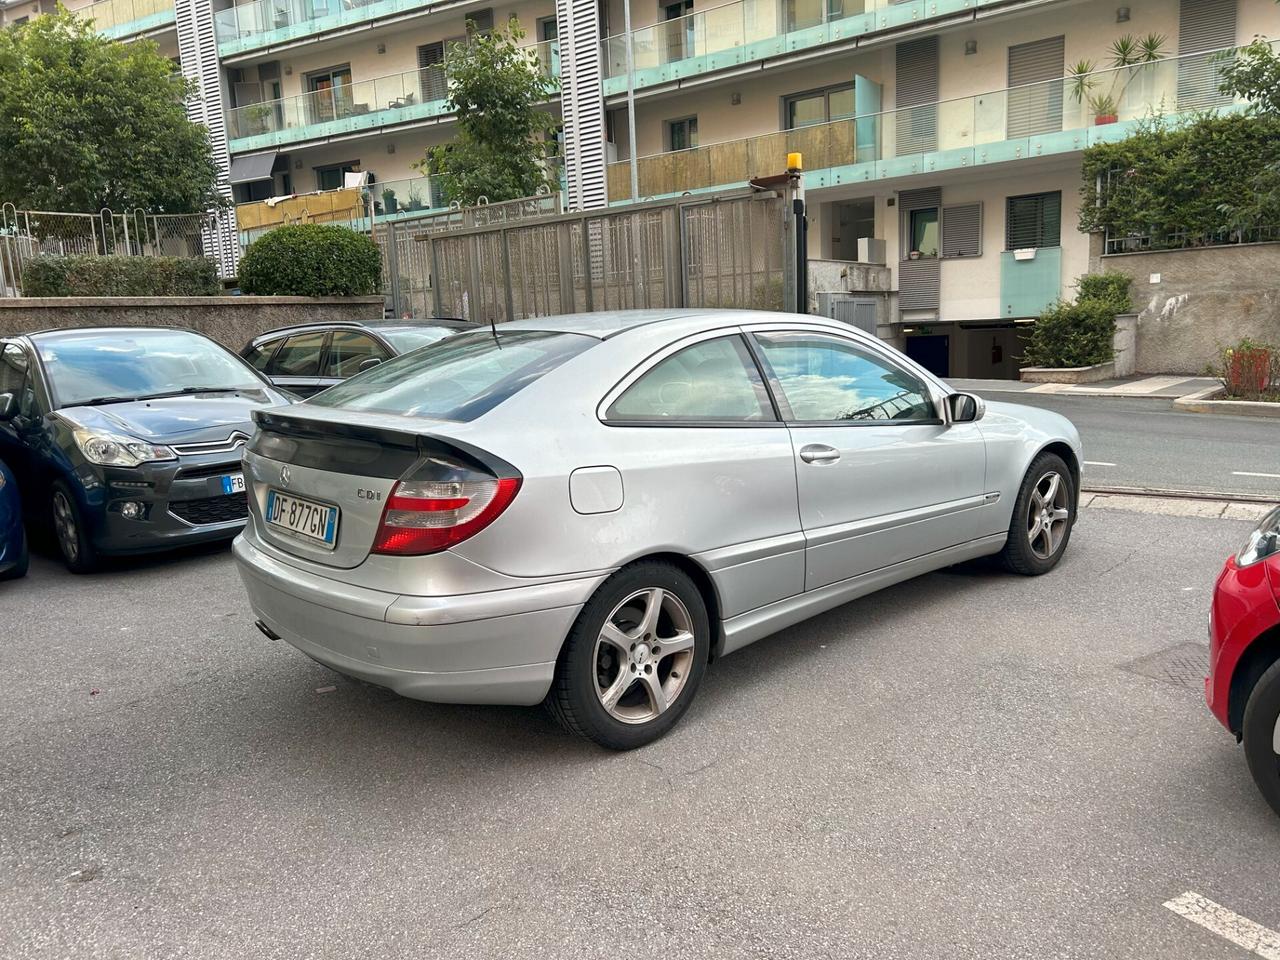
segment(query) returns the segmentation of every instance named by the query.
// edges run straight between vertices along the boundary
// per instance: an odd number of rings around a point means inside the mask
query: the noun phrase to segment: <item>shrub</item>
[[[1280,401],[1280,349],[1271,344],[1245,339],[1233,346],[1220,350],[1218,366],[1212,372],[1222,381],[1228,396],[1234,399]]]
[[[222,293],[213,260],[205,258],[122,256],[74,256],[40,255],[25,265],[22,278],[22,293],[30,297],[98,296],[204,296]]]
[[[378,246],[368,237],[342,226],[311,224],[279,227],[250,244],[240,262],[239,279],[243,293],[258,295],[327,296],[369,295],[377,292],[381,282],[381,256]]]
[[[1115,310],[1106,302],[1094,299],[1086,299],[1073,304],[1060,301],[1046,309],[1038,319],[1027,341],[1023,360],[1026,365],[1056,368],[1087,366],[1106,362],[1114,358]]]
[[[1111,305],[1116,314],[1129,313],[1132,309],[1130,290],[1132,279],[1124,274],[1112,272],[1108,273],[1082,275],[1077,282],[1078,300],[1098,300]]]

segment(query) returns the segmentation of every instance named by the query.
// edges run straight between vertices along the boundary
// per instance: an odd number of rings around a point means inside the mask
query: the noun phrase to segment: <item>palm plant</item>
[[[1066,71],[1070,92],[1078,103],[1089,103],[1098,123],[1110,123],[1116,120],[1120,105],[1129,86],[1144,69],[1165,56],[1164,44],[1167,38],[1163,35],[1151,33],[1144,37],[1122,36],[1112,42],[1108,55],[1109,82],[1098,76],[1099,66],[1095,60],[1081,60]]]

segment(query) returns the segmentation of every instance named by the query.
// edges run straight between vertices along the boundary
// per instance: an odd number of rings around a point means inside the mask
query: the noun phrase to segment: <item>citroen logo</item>
[[[282,484],[287,485],[289,484],[291,477],[290,471],[288,466],[282,466],[280,473],[280,480]]]

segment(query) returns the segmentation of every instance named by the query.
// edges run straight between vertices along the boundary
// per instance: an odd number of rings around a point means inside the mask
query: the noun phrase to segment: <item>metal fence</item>
[[[533,316],[618,309],[702,306],[781,309],[796,302],[795,226],[787,191],[743,189],[713,196],[685,197],[618,208],[562,214],[529,221],[458,227],[448,231],[421,231],[413,238],[424,251],[431,279],[431,311],[436,315],[497,322]]]
[[[213,214],[151,214],[139,209],[118,213],[105,209],[96,214],[19,210],[11,203],[0,204],[0,296],[20,296],[24,266],[34,257],[43,254],[92,256],[159,256],[200,257],[206,255],[205,233],[213,222]]]

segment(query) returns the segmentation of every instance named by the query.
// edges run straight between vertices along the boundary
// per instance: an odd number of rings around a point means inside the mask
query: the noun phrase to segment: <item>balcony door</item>
[[[1063,127],[1064,57],[1064,36],[1050,38],[1008,47],[1007,138],[1014,139],[1061,131]]]
[[[693,14],[693,0],[680,0],[680,2],[663,4],[663,20],[671,22],[665,27],[666,39],[666,62],[676,62],[694,54],[695,44]]]
[[[306,80],[310,110],[310,122],[316,123],[329,121],[346,117],[351,114],[351,91],[352,77],[349,64],[311,73],[306,75]]]

